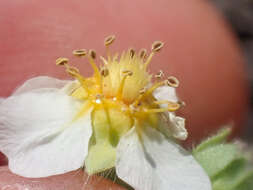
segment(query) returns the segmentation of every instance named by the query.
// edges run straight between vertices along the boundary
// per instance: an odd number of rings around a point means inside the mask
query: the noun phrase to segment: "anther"
[[[96,59],[96,52],[93,50],[89,50],[89,54],[92,59]]]
[[[145,49],[141,49],[139,52],[139,56],[141,59],[145,59],[147,55],[147,50]]]
[[[63,58],[61,57],[56,60],[56,65],[63,65],[67,64],[69,60],[67,58]]]
[[[75,50],[71,53],[74,53],[72,54],[78,57],[81,57],[86,55],[87,53],[88,52],[84,49],[79,49],[81,50]]]
[[[135,54],[135,50],[131,48],[132,49],[129,49],[130,58],[133,58]]]
[[[178,101],[178,104],[182,107],[186,106],[186,103],[183,101]]]
[[[142,88],[139,92],[140,94],[144,94],[147,90],[147,88],[146,87]]]
[[[164,44],[163,42],[159,41],[155,41],[152,45],[151,51],[152,49],[153,52],[157,52],[161,50]]]
[[[180,109],[181,105],[177,103],[173,102],[169,102],[168,105],[168,110],[171,111],[178,111],[176,110]]]
[[[164,77],[164,73],[161,69],[155,76],[155,78],[160,79]]]
[[[73,67],[70,67],[65,70],[72,76],[75,77],[79,74],[79,70],[77,68]]]
[[[172,102],[168,102],[167,104],[168,106],[164,108],[156,108],[150,109],[144,108],[143,111],[147,113],[160,113],[170,111],[168,112],[173,112],[178,110],[179,108],[180,110],[180,105],[177,103]]]
[[[104,41],[104,45],[107,46],[111,45],[114,41],[115,39],[115,35],[111,35],[107,37],[106,37]]]
[[[102,68],[101,73],[102,76],[105,77],[109,75],[109,70],[106,68]]]
[[[172,76],[171,76],[167,78],[167,85],[172,87],[176,87],[175,88],[179,86],[179,81],[176,77]]]
[[[164,44],[164,43],[160,41],[156,41],[152,44],[151,48],[151,52],[152,51],[148,57],[145,63],[144,64],[145,70],[149,64],[150,63],[152,58],[156,52],[160,51]]]
[[[126,76],[132,76],[133,74],[133,72],[129,70],[125,70],[121,72]]]

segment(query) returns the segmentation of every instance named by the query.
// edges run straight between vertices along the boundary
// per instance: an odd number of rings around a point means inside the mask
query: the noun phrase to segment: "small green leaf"
[[[193,154],[196,159],[205,170],[211,179],[213,190],[253,190],[253,168],[250,162],[247,158],[247,154],[241,150],[237,144],[233,143],[225,143],[226,139],[230,133],[231,129],[227,128],[222,130],[215,136],[213,136],[204,141],[193,150]]]
[[[221,145],[217,145],[210,147],[208,147],[199,152],[195,152],[194,155],[196,159],[202,166],[210,177],[212,178],[219,174],[219,172],[220,172],[224,169],[232,162],[236,159],[238,158],[237,149],[235,145],[231,144],[219,144]]]
[[[217,135],[212,136],[205,140],[201,143],[195,148],[194,147],[193,153],[199,152],[211,146],[217,145],[222,143],[226,141],[228,136],[231,134],[231,128],[227,127],[228,128],[224,128],[220,130],[217,134]]]
[[[213,180],[213,190],[241,190],[241,189],[237,187],[242,186],[247,182],[248,179],[253,177],[253,171],[249,166],[246,159],[242,158],[240,159],[238,159],[233,162],[222,172]]]

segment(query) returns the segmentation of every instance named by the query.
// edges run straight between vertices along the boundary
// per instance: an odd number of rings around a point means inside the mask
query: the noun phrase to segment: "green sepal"
[[[253,169],[249,160],[248,159],[246,154],[239,148],[237,144],[233,143],[226,143],[227,138],[232,131],[228,128],[222,130],[216,135],[211,137],[204,141],[193,150],[193,154],[196,159],[208,174],[211,180],[212,184],[213,190],[253,190]]]
[[[106,143],[102,143],[96,144],[90,147],[88,156],[87,157],[85,161],[86,171],[89,175],[90,175],[101,172],[114,167],[116,158],[116,152],[115,147],[111,146],[110,144],[105,142]]]
[[[127,115],[116,108],[108,108],[106,109],[102,107],[94,109],[91,115],[92,117],[92,125],[93,133],[89,143],[89,149],[88,154],[85,160],[85,167],[86,172],[90,175],[104,171],[114,167],[116,159],[116,148],[121,136],[125,134],[129,130],[132,125],[132,122],[128,115]]]
[[[241,158],[234,161],[223,171],[213,180],[213,190],[242,190],[238,187],[244,184],[251,178],[251,180],[253,176],[253,172],[252,168],[249,167],[248,162],[245,158]],[[251,188],[253,187],[252,185]]]
[[[222,144],[218,145],[215,145],[202,150],[202,151],[193,154],[198,162],[201,163],[202,166],[211,178],[215,177],[217,175],[225,168],[237,158],[238,158],[238,152],[236,146],[232,144]]]
[[[231,128],[227,127],[228,128],[224,128],[219,131],[216,135],[209,137],[198,145],[198,146],[193,149],[193,153],[195,153],[200,152],[200,151],[212,146],[221,144],[225,142],[226,142],[226,141],[228,137],[231,133]]]

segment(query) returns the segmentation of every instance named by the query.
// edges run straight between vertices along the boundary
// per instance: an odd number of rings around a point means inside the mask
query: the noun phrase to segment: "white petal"
[[[4,100],[5,99],[0,97],[0,104],[4,101]]]
[[[167,139],[160,133],[154,129],[147,127],[143,129],[141,135],[142,139],[141,143],[134,127],[131,131],[121,139],[117,148],[117,152],[116,171],[118,176],[127,183],[137,190],[211,190],[211,186],[209,178],[199,164],[195,160],[192,155],[191,155],[178,145]]]
[[[169,137],[173,137],[180,140],[186,140],[188,136],[188,133],[185,127],[185,119],[181,117],[175,115],[175,114],[171,112],[167,112],[162,115],[163,123],[159,126],[159,130],[164,134]]]
[[[80,109],[81,103],[68,96],[59,90],[45,90],[43,91],[33,91],[10,97],[3,102],[0,107],[0,150],[8,156],[10,170],[20,175],[27,177],[42,177],[59,174],[74,170],[80,168],[83,164],[88,151],[88,143],[92,132],[91,125],[90,110],[81,118],[75,121],[72,120]]]
[[[33,90],[43,88],[55,88],[59,89],[64,87],[64,86],[71,81],[67,80],[61,80],[54,78],[46,76],[40,76],[28,80],[22,85],[18,88],[16,90],[12,95],[19,95],[19,94],[27,92]]]
[[[153,95],[158,101],[165,100],[175,102],[179,101],[178,100],[176,93],[176,92],[175,88],[168,86],[162,86],[158,88],[154,91]]]
[[[188,136],[188,133],[185,127],[185,119],[181,117],[175,116],[175,114],[171,112],[167,112],[163,114],[166,115],[167,118],[163,118],[165,119],[165,125],[161,125],[160,128],[161,131],[168,136],[172,136],[180,140],[186,140]],[[179,101],[178,100],[175,88],[167,86],[163,86],[158,88],[157,88],[153,94],[155,98],[159,101],[164,100],[175,102]],[[161,107],[167,107],[167,105],[166,104],[162,104]]]
[[[169,112],[170,122],[170,127],[174,138],[176,138],[180,140],[186,140],[188,136],[188,133],[185,127],[185,119],[181,117],[177,116],[174,115],[176,114],[170,113]]]

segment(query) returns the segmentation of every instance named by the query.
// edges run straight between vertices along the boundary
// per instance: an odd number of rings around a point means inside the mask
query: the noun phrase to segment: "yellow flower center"
[[[114,36],[110,36],[104,40],[107,51],[107,58],[100,57],[103,64],[100,68],[95,64],[96,56],[95,51],[77,50],[73,51],[73,54],[80,57],[86,56],[94,71],[93,76],[88,78],[83,77],[77,68],[68,65],[68,59],[64,58],[57,59],[56,64],[65,66],[68,73],[78,81],[72,91],[71,96],[84,102],[83,108],[79,112],[74,120],[81,117],[91,108],[93,108],[92,115],[92,120],[93,134],[90,141],[89,154],[85,161],[86,169],[90,174],[99,172],[114,166],[116,155],[115,149],[122,135],[126,134],[129,129],[134,126],[141,131],[141,128],[147,124],[156,128],[159,124],[159,113],[170,111],[177,111],[180,107],[180,103],[176,102],[162,101],[157,101],[153,96],[154,90],[161,86],[168,85],[176,88],[179,84],[175,77],[171,77],[166,80],[161,81],[151,84],[151,80],[152,76],[148,73],[147,68],[154,54],[162,48],[163,43],[158,41],[153,43],[149,57],[143,48],[138,54],[132,49],[130,49],[119,56],[110,54],[109,46],[115,40]],[[163,73],[161,70],[155,77],[160,80],[163,76]],[[159,104],[167,104],[166,108],[160,108]]]

